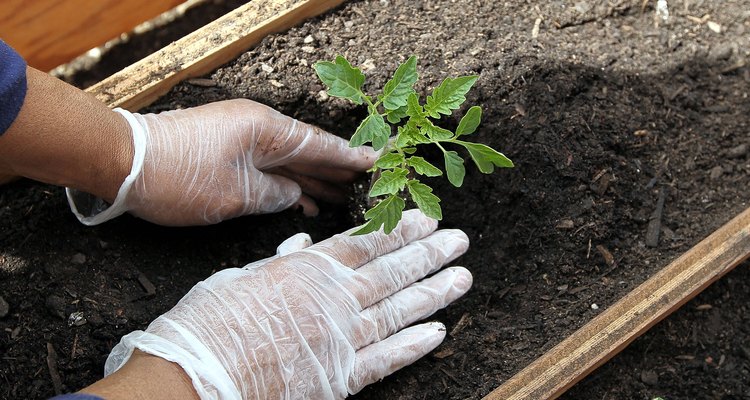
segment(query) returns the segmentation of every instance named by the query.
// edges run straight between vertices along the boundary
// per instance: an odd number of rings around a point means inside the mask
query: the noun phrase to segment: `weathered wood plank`
[[[0,37],[22,55],[30,66],[46,71],[71,60],[92,48],[99,46],[125,32],[129,32],[136,26],[180,4],[185,0],[53,0],[2,0],[0,4]]]
[[[91,93],[111,107],[120,107],[132,110],[137,110],[153,102],[179,82],[188,78],[202,75],[233,59],[271,33],[283,31],[309,18],[319,15],[344,2],[346,0],[267,0],[265,1],[253,1],[231,12],[217,20],[87,89]]]
[[[677,309],[744,260],[750,255],[750,208],[723,226],[635,289],[566,339],[486,396],[486,400],[527,399],[555,399],[577,382],[618,353],[647,330]]]

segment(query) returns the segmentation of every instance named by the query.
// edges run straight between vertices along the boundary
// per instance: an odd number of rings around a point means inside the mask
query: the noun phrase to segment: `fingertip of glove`
[[[381,155],[382,151],[375,151],[372,147],[368,146],[361,146],[363,147],[359,147],[360,155],[369,162],[373,164]]]
[[[471,242],[469,238],[465,232],[459,229],[444,229],[440,231],[442,231],[447,232],[453,235],[456,239],[466,243],[467,245]]]
[[[398,334],[400,337],[409,338],[410,341],[421,343],[427,347],[426,351],[430,351],[439,345],[444,339],[446,335],[446,328],[443,323],[436,321],[432,321],[408,327],[404,329]]]
[[[463,267],[459,266],[455,266],[447,269],[455,274],[453,282],[453,286],[463,294],[467,292],[471,287],[473,283],[473,277],[470,271]]]
[[[443,230],[440,230],[434,233],[430,236],[430,240],[434,240],[437,241],[436,245],[444,252],[450,256],[448,261],[451,261],[466,252],[469,247],[469,240],[467,236],[463,231],[456,229],[447,229]]]
[[[300,211],[307,217],[314,217],[318,216],[319,212],[319,208],[313,199],[303,193],[292,207],[295,210]]]
[[[442,322],[436,321],[432,321],[424,324],[426,328],[432,329],[433,330],[437,332],[443,332],[447,331],[445,326]]]
[[[443,323],[436,321],[423,324],[425,328],[425,336],[430,338],[428,347],[432,350],[440,344],[444,340],[447,333],[447,329]]]
[[[309,234],[305,233],[298,233],[283,241],[277,248],[277,255],[284,256],[289,254],[306,248],[312,245],[312,240]]]
[[[439,222],[435,219],[428,217],[418,209],[411,209],[403,212],[402,217],[402,225],[419,225],[423,226],[428,229],[429,232],[436,230]]]

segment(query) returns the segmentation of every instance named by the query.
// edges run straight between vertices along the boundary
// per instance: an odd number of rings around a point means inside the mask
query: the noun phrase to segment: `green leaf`
[[[373,138],[372,142],[372,146],[375,151],[378,151],[384,148],[387,143],[390,136],[391,131],[389,126],[384,124],[384,129],[376,132]],[[381,122],[383,117],[380,117]]]
[[[407,161],[408,165],[414,168],[415,172],[421,175],[424,175],[429,177],[433,177],[442,175],[442,171],[438,168],[421,157],[415,156],[411,156]]]
[[[459,156],[457,152],[453,151],[444,151],[445,165],[448,179],[455,187],[459,187],[462,185],[465,174],[464,160]]]
[[[375,163],[375,167],[382,169],[386,169],[393,168],[400,166],[405,160],[403,154],[397,153],[387,153],[379,158]]]
[[[481,121],[481,117],[482,113],[481,107],[477,106],[472,106],[462,118],[456,130],[456,137],[463,135],[467,135],[475,132]]]
[[[478,168],[483,173],[488,174],[493,172],[495,166],[500,167],[505,167],[509,168],[514,166],[513,162],[504,155],[483,144],[458,141],[454,142],[461,145],[469,151],[471,157],[474,161]]]
[[[403,190],[407,182],[407,178],[408,170],[401,168],[395,168],[391,171],[387,170],[382,172],[381,176],[374,183],[369,193],[369,197],[374,197],[389,194],[396,194],[400,191]]]
[[[350,140],[349,147],[358,147],[368,142],[372,142],[373,147],[376,151],[382,149],[385,145],[390,135],[390,128],[385,122],[382,116],[376,113],[374,114],[370,114],[359,126]]]
[[[354,235],[359,235],[378,231],[382,225],[385,234],[391,233],[401,219],[403,210],[405,207],[405,201],[398,196],[392,195],[387,198],[376,205],[365,213],[365,218],[369,221],[358,230],[352,233]]]
[[[364,95],[361,89],[365,79],[364,75],[358,68],[352,67],[344,57],[339,55],[333,62],[324,61],[315,63],[314,68],[319,77],[328,87],[328,93],[332,96],[346,98],[357,104],[362,104]]]
[[[440,114],[449,115],[465,101],[465,95],[477,80],[479,76],[463,76],[454,79],[450,78],[446,78],[438,87],[434,89],[432,95],[428,96],[424,109],[429,116],[433,118],[440,118]]]
[[[386,110],[386,116],[389,123],[394,124],[398,124],[401,120],[407,116],[406,111],[408,107],[404,106],[394,110]]]
[[[396,139],[396,146],[400,148],[413,145],[419,144],[430,143],[430,140],[421,133],[420,132],[413,123],[406,123],[408,124],[398,129],[399,133]]]
[[[408,96],[414,92],[412,88],[418,77],[416,67],[417,61],[415,56],[411,56],[408,60],[399,66],[394,75],[385,85],[382,96],[380,98],[386,110],[394,110],[406,105]]]
[[[434,125],[431,122],[423,127],[423,132],[433,141],[442,141],[451,139],[454,135],[453,132]]]
[[[405,147],[401,149],[405,154],[415,154],[417,149],[414,147]]]
[[[427,216],[438,220],[442,220],[442,211],[439,203],[441,201],[437,196],[432,193],[432,188],[416,180],[410,180],[407,185],[412,199],[417,205],[420,210]]]
[[[425,114],[424,110],[422,106],[419,102],[419,97],[414,91],[407,97],[407,103],[406,114],[412,118],[416,122],[417,122],[424,118]]]

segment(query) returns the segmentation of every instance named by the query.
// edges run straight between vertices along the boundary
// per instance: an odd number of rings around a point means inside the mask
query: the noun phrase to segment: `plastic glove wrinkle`
[[[417,212],[407,212],[400,226],[390,235],[378,233],[355,237],[340,235],[309,247],[302,241],[297,250],[245,268],[232,268],[217,273],[197,285],[171,310],[153,322],[145,332],[136,332],[125,337],[107,361],[107,373],[115,371],[134,347],[176,362],[186,370],[199,394],[212,398],[286,398],[341,399],[393,371],[416,360],[438,345],[444,336],[442,325],[427,324],[417,329],[403,327],[433,313],[468,290],[471,275],[463,268],[447,269],[421,281],[424,275],[465,250],[464,236],[456,231],[435,231],[435,222]],[[372,261],[391,269],[388,279],[383,280],[361,268],[353,269]],[[372,306],[364,307],[357,293],[363,286],[383,297]],[[420,257],[425,265],[414,264],[408,257]],[[360,253],[361,247],[369,249]]]

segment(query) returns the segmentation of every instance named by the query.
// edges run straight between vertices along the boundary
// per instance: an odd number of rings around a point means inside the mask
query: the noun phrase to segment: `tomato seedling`
[[[366,223],[353,234],[363,234],[377,231],[382,226],[386,234],[390,233],[400,220],[406,204],[407,194],[424,214],[438,220],[442,219],[441,200],[432,193],[432,188],[418,180],[417,175],[432,177],[443,175],[443,171],[422,157],[414,155],[420,145],[434,144],[443,152],[445,171],[449,182],[456,187],[461,187],[465,174],[464,159],[454,150],[450,150],[445,147],[455,145],[465,148],[480,171],[487,174],[492,173],[495,167],[513,167],[513,162],[501,153],[483,144],[462,140],[464,136],[474,133],[480,124],[482,111],[480,106],[472,106],[461,119],[455,131],[445,129],[435,124],[444,116],[449,116],[465,102],[465,96],[479,77],[475,75],[447,78],[422,102],[413,87],[418,78],[416,57],[412,56],[399,66],[380,94],[374,97],[366,95],[362,89],[366,78],[360,69],[352,66],[343,56],[337,56],[333,62],[323,61],[314,64],[315,72],[327,87],[329,95],[347,99],[358,105],[367,104],[368,115],[360,124],[350,140],[350,146],[355,147],[370,143],[375,150],[382,150],[382,155],[375,163],[372,171],[377,178],[370,188],[369,196],[383,199],[365,213]]]

